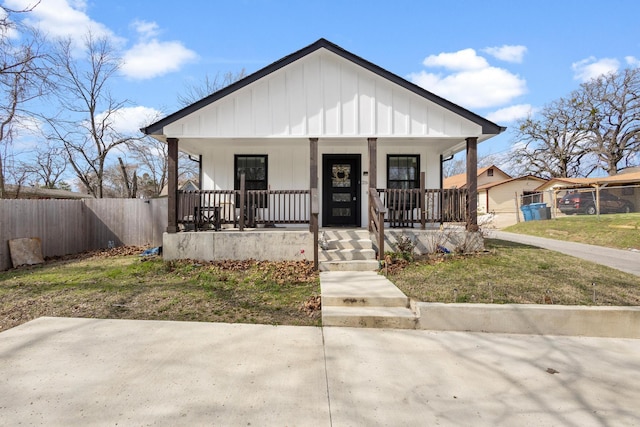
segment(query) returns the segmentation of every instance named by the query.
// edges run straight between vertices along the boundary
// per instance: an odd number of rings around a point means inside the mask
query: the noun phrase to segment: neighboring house
[[[6,184],[5,187],[6,198],[11,199],[19,198],[20,199],[79,199],[94,198],[91,195],[58,189],[52,189],[39,187],[25,186],[20,186],[12,184]]]
[[[497,135],[505,129],[355,55],[323,38],[308,46],[143,129],[143,133],[169,144],[169,214],[165,246],[178,246],[176,233],[184,229],[181,225],[193,215],[197,222],[203,209],[213,210],[213,215],[242,230],[245,224],[271,226],[301,224],[313,230],[313,212],[317,213],[320,227],[369,228],[378,199],[389,209],[404,209],[412,226],[430,221],[443,221],[449,207],[461,205],[441,192],[442,159],[462,150],[468,150],[468,172],[472,178],[476,176],[477,144]],[[177,189],[177,155],[179,149],[201,160],[201,197],[194,201]],[[474,201],[470,209],[461,211],[470,230],[477,226],[474,188],[469,190],[468,199]],[[196,241],[182,236],[180,246],[197,245]],[[435,198],[425,201],[427,189],[434,189]]]
[[[636,212],[640,207],[640,172],[639,168],[629,168],[620,172],[616,175],[611,176],[587,178],[554,178],[540,186],[535,190],[544,193],[549,202],[550,206],[556,208],[559,200],[569,192],[580,191],[587,191],[594,192],[594,197],[597,197],[600,192],[606,191],[610,194],[630,202],[634,206]]]
[[[188,180],[182,184],[179,188],[179,191],[185,192],[188,191],[198,191],[199,189],[198,185],[194,182],[192,180]],[[161,191],[159,196],[164,197],[168,196],[168,186],[164,186]]]
[[[543,201],[541,197],[530,197],[537,194],[537,188],[547,180],[531,175],[513,178],[509,175],[494,165],[478,169],[477,188],[478,213],[493,215],[491,225],[500,228],[515,224],[519,221],[520,205]],[[466,174],[460,174],[444,179],[444,188],[466,188]]]
[[[488,184],[504,181],[513,178],[493,164],[490,166],[481,168],[477,170],[477,186],[479,187]],[[445,178],[443,182],[443,188],[467,188],[467,173],[462,173]]]

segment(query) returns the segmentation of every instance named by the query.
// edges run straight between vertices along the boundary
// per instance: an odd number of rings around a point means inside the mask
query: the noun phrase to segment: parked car
[[[596,206],[596,196],[594,191],[588,192],[578,192],[566,194],[558,203],[558,207],[562,213],[569,214],[573,214],[582,213],[590,215],[594,215],[597,211]],[[618,197],[608,192],[604,191],[600,193],[600,213],[628,213],[634,211],[633,204],[627,200]]]

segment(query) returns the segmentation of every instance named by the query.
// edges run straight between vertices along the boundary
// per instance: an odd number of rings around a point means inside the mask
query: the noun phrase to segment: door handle
[[[353,196],[352,201],[356,201],[357,197],[356,199],[356,196]]]

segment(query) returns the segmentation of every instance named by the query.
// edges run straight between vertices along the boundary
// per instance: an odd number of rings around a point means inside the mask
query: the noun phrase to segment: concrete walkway
[[[559,252],[613,268],[635,275],[640,276],[640,252],[607,248],[599,246],[564,241],[494,230],[488,231],[488,237],[510,241],[534,246]]]
[[[0,333],[0,425],[82,426],[177,425],[272,426],[373,426],[422,425],[461,426],[529,425],[598,426],[638,425],[640,413],[640,340],[373,329],[114,320],[42,318]]]

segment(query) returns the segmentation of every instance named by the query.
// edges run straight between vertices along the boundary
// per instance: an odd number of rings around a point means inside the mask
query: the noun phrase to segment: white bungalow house
[[[311,230],[332,227],[353,230],[380,229],[385,226],[425,228],[425,223],[451,221],[465,222],[468,230],[477,230],[476,208],[477,144],[497,135],[505,129],[323,39],[314,43],[142,129],[145,134],[167,143],[169,150],[169,191],[168,228],[163,241],[165,257],[210,259],[248,257],[261,259],[309,258],[314,250]],[[442,160],[466,148],[468,192],[454,194],[442,192]],[[199,192],[180,192],[177,188],[177,155],[179,149],[200,160],[201,180]],[[288,232],[296,224],[298,235],[284,240],[273,233],[286,225]],[[197,231],[212,224],[217,233],[182,232],[191,221]],[[251,238],[239,231],[263,227],[260,237]]]

